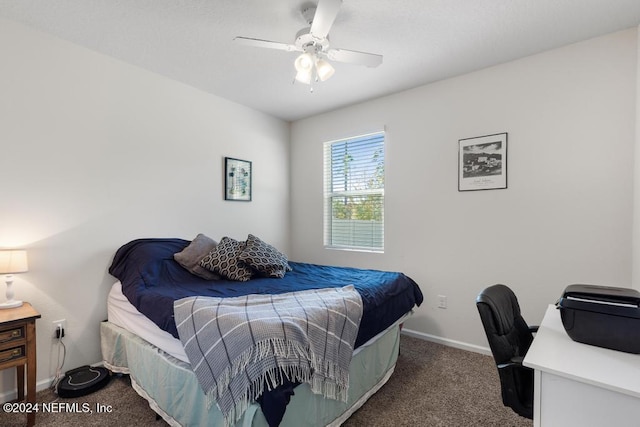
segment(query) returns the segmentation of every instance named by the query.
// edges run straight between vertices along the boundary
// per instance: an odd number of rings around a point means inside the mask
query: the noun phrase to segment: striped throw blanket
[[[273,387],[282,383],[284,374],[289,380],[308,383],[314,393],[333,399],[346,401],[349,382],[349,367],[362,313],[362,300],[353,285],[340,288],[329,288],[272,295],[251,295],[230,298],[190,297],[174,301],[174,314],[180,338],[198,381],[212,403],[214,399],[225,418],[226,425],[232,424],[240,418],[251,402],[261,395],[267,382]]]

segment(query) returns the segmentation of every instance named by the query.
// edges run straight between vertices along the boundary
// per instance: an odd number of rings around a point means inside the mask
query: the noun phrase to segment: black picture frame
[[[469,191],[499,189],[507,189],[507,153],[508,133],[495,134],[463,139],[459,139],[458,155],[459,159],[458,166],[458,191]]]
[[[234,201],[252,201],[252,162],[250,161],[233,158],[229,157],[225,157],[225,185],[224,194],[225,200]]]

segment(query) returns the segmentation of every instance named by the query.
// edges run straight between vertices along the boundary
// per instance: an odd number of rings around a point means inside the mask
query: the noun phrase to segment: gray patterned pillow
[[[252,275],[252,269],[241,260],[238,257],[245,247],[245,242],[240,242],[228,237],[223,237],[218,245],[213,249],[200,261],[200,265],[208,270],[218,273],[230,280],[241,281],[248,281]]]
[[[247,239],[245,248],[239,256],[239,259],[249,266],[257,271],[262,275],[270,277],[283,278],[286,272],[291,270],[286,256],[270,245],[261,240],[256,236],[249,234]]]
[[[181,252],[174,254],[174,259],[184,268],[193,274],[208,280],[219,280],[221,276],[200,266],[199,263],[210,251],[216,247],[217,243],[215,241],[203,234],[198,234],[188,246],[184,248]]]

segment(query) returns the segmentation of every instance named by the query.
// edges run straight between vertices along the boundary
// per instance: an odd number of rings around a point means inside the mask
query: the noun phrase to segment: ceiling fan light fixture
[[[328,61],[364,65],[370,67],[379,66],[382,62],[382,55],[330,47],[329,32],[335,21],[340,9],[343,0],[316,0],[317,5],[308,7],[304,6],[301,12],[304,19],[310,26],[297,31],[294,44],[290,44],[240,36],[233,38],[237,42],[247,45],[257,47],[284,50],[290,52],[299,52],[294,64],[296,71],[294,83],[297,81],[311,86],[313,92],[313,83],[327,80],[334,75],[335,69]]]
[[[325,81],[331,77],[332,77],[336,70],[326,61],[322,59],[318,59],[315,63],[318,77],[321,81]]]

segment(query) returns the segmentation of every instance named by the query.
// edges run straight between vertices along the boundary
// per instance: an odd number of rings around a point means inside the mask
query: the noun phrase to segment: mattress
[[[142,314],[131,304],[123,293],[121,284],[118,280],[111,288],[107,301],[108,321],[113,324],[126,330],[146,341],[171,356],[188,364],[189,360],[179,339],[175,338],[167,332],[160,329],[157,325]],[[362,345],[354,350],[354,356],[365,347],[372,345],[376,340],[387,332],[387,329],[378,334]],[[409,313],[399,320],[396,324],[400,324],[411,314]]]
[[[175,338],[169,333],[161,329],[133,306],[122,292],[122,285],[119,280],[111,286],[107,300],[107,320],[111,323],[124,329],[134,334],[168,354],[184,362],[189,363],[189,360],[179,339]],[[383,331],[359,347],[354,350],[353,355],[357,354],[362,348],[372,344],[385,332]],[[399,321],[404,321],[406,316]]]
[[[108,321],[136,335],[157,347],[172,356],[184,362],[190,363],[180,340],[163,330],[136,309],[122,292],[122,286],[119,280],[112,287],[108,295],[107,301]]]

